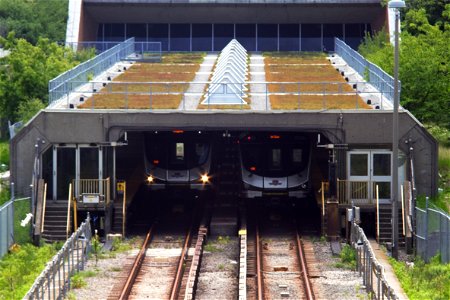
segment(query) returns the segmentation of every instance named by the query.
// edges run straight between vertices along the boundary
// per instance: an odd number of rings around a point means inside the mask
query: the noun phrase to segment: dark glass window
[[[279,27],[280,51],[299,51],[299,33],[300,35],[299,28],[299,24],[280,24]]]
[[[272,171],[277,170],[281,170],[282,166],[282,160],[281,149],[279,148],[272,148],[270,152],[269,165],[269,170]]]
[[[99,157],[98,148],[80,148],[80,178],[83,179],[97,179],[99,176]]]
[[[133,24],[127,24],[126,27],[126,35],[127,39],[133,37],[135,37],[135,40],[138,41],[146,41],[147,39],[147,33],[146,24],[137,24],[131,23]]]
[[[99,24],[97,28],[97,41],[103,41],[103,37],[104,39],[103,34],[104,24]]]
[[[365,34],[365,24],[363,23],[358,23],[356,24],[345,24],[345,42],[350,46],[356,50],[361,42]]]
[[[234,25],[232,24],[214,24],[214,51],[221,51],[234,37]]]
[[[258,51],[277,51],[278,47],[278,28],[277,24],[258,24]]]
[[[57,148],[57,199],[68,199],[68,193],[69,185],[75,177],[75,148]]]
[[[351,154],[350,157],[350,176],[368,176],[368,154]]]
[[[334,38],[337,37],[341,39],[343,38],[343,24],[323,24],[323,38],[324,50],[329,51],[334,51]]]
[[[46,150],[42,156],[42,177],[47,185],[47,194],[46,198],[48,199],[52,199],[53,197],[53,149],[51,146],[50,148]]]
[[[321,30],[321,24],[302,24],[301,29],[301,50],[304,51],[322,51]]]
[[[236,38],[243,47],[248,51],[255,51],[256,49],[256,24],[236,24]]]
[[[192,24],[192,50],[195,51],[212,51],[212,25],[210,24]]]
[[[106,23],[108,24],[104,24],[104,40],[107,41],[124,41],[125,39],[125,24],[123,23]]]
[[[170,51],[190,51],[190,24],[171,24],[170,27]]]
[[[148,24],[148,41],[151,42],[161,42],[162,46],[162,51],[168,51],[168,24]]]
[[[373,163],[372,161],[373,167],[373,175],[376,176],[390,176],[391,174],[391,154],[373,154]]]

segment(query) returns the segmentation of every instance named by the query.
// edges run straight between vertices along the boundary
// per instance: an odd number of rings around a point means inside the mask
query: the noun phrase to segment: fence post
[[[428,255],[428,229],[429,211],[429,197],[426,197],[426,201],[425,218],[425,232],[424,236],[425,242],[424,241],[425,249],[425,259],[428,263],[429,258]]]

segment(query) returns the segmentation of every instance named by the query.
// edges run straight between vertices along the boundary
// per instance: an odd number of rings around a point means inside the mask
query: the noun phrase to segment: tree
[[[25,39],[32,44],[36,44],[39,37],[45,37],[53,41],[60,42],[64,41],[66,28],[68,5],[68,0],[0,0],[0,35],[6,37],[9,32],[14,31],[17,37]]]
[[[10,33],[6,39],[0,37],[0,42],[7,49],[11,51],[9,55],[0,60],[0,64],[3,65],[0,71],[0,116],[13,121],[21,120],[25,121],[40,108],[48,103],[48,81],[55,77],[86,59],[93,56],[94,52],[90,51],[75,53],[70,49],[51,42],[45,38],[38,38],[36,45],[32,45],[24,39],[15,39],[14,33]],[[41,101],[42,105],[36,102]]]
[[[440,25],[431,25],[428,21],[424,10],[409,10],[405,19],[404,30],[401,37],[400,52],[400,66],[399,75],[402,83],[401,104],[409,110],[422,121],[435,123],[450,128],[450,41],[450,30],[441,30]],[[386,32],[381,32],[372,37],[368,36],[358,50],[362,55],[391,74],[393,73],[393,47],[387,42],[388,38]]]

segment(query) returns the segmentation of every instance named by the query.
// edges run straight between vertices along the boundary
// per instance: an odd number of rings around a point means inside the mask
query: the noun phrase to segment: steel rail
[[[264,294],[263,287],[262,278],[261,257],[262,257],[261,252],[260,246],[259,227],[257,223],[256,225],[256,239],[255,244],[256,250],[256,257],[257,277],[257,288],[258,300],[263,300],[264,296],[262,295]]]
[[[131,270],[127,278],[127,280],[123,288],[119,297],[119,300],[123,300],[128,299],[129,296],[134,283],[139,272],[143,262],[146,254],[146,250],[151,239],[153,234],[154,229],[154,225],[152,225],[152,226],[147,234],[143,244],[134,262]]]
[[[177,268],[176,275],[176,276],[173,282],[171,291],[170,300],[173,300],[177,298],[177,294],[180,287],[183,276],[183,267],[188,250],[191,239],[192,233],[191,235],[193,225],[191,225],[186,235],[186,237],[185,241]]]
[[[314,295],[312,289],[311,284],[309,280],[308,273],[305,256],[303,252],[303,248],[301,240],[297,230],[296,235],[298,256],[301,264],[302,277],[304,284],[305,288],[306,296],[308,300],[312,300],[314,299]]]

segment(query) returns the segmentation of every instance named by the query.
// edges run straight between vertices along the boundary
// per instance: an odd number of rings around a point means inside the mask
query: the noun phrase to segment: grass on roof
[[[155,95],[150,96],[148,95],[128,95],[128,98],[123,94],[96,94],[84,103],[78,106],[78,108],[85,109],[177,109],[182,101],[183,97],[181,94]]]
[[[177,109],[183,99],[181,94],[189,88],[189,84],[195,77],[196,73],[199,69],[205,55],[205,53],[169,53],[162,56],[162,62],[158,63],[143,62],[134,64],[127,70],[114,79],[113,82],[107,85],[96,94],[78,107],[79,108],[114,109]],[[133,94],[126,95],[125,92],[136,93],[145,93],[145,95]],[[169,82],[187,82],[183,84]],[[166,94],[152,94],[154,93],[168,93]],[[114,94],[112,93],[123,93],[123,94]],[[152,82],[152,84],[145,83]]]
[[[355,91],[335,69],[326,58],[326,54],[322,53],[296,52],[289,53],[264,53],[265,59],[265,63],[266,81],[271,82],[268,86],[269,93],[303,93],[326,93],[323,95],[270,95],[272,109],[303,109],[307,110],[326,109],[352,109],[361,108],[368,109],[372,108],[368,105],[357,95]],[[299,82],[290,84],[281,84],[275,82]],[[355,93],[354,95],[348,95],[348,93]],[[330,94],[342,94],[343,95],[332,95]]]
[[[270,95],[271,108],[275,110],[294,110],[298,109],[307,110],[336,109],[371,109],[371,107],[364,102],[359,96],[353,95],[301,95],[300,97],[297,95]]]

